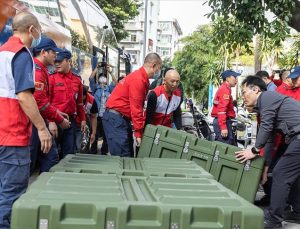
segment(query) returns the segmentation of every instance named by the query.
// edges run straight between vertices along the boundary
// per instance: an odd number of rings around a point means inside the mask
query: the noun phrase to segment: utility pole
[[[142,61],[143,61],[146,55],[147,39],[147,29],[148,25],[147,27],[148,17],[148,0],[144,0],[145,7],[144,16],[144,32],[143,47],[143,53],[142,58],[143,56]]]
[[[60,17],[61,22],[63,27],[65,28],[66,27],[64,21],[61,8],[59,0],[57,0],[57,3]]]

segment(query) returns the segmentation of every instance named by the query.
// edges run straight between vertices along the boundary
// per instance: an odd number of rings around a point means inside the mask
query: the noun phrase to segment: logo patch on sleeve
[[[223,99],[229,100],[230,99],[230,95],[226,94],[224,96],[223,94]]]
[[[44,90],[44,83],[39,82],[35,82],[35,90]]]

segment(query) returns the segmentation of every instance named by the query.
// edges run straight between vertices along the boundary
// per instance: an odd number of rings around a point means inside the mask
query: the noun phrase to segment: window
[[[132,42],[136,42],[137,41],[137,37],[136,34],[131,34],[130,37],[130,41]]]
[[[131,56],[131,60],[133,64],[137,64],[137,55],[136,54],[132,54]]]
[[[158,26],[160,30],[165,31],[171,31],[171,24],[168,22],[159,22]]]
[[[166,35],[162,34],[161,36],[160,34],[160,42],[165,43],[171,43],[172,39],[172,36],[170,35]]]
[[[157,53],[161,55],[162,56],[170,56],[171,52],[171,49],[169,48],[161,47],[157,47]]]
[[[26,7],[31,8],[30,4],[24,1],[21,1]]]
[[[162,51],[162,55],[165,56],[169,56],[170,54],[170,49],[166,49]]]
[[[34,6],[35,11],[41,14],[49,14],[51,16],[59,16],[59,12],[57,8],[46,7],[42,6]]]
[[[128,53],[130,53],[132,63],[135,64],[137,64],[137,53],[139,52],[135,51],[128,51]]]

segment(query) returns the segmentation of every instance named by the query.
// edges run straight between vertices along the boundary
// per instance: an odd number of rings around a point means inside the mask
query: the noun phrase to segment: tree
[[[84,18],[84,16],[78,3],[77,0],[71,0],[71,1],[77,12],[82,25],[83,30],[86,38],[88,42],[89,43],[87,43],[89,47],[88,50],[92,50],[92,43],[91,38],[86,22]]]
[[[215,38],[219,40],[228,43],[229,47],[233,49],[239,44],[242,45],[246,45],[251,42],[254,35],[258,34],[262,35],[262,39],[271,39],[278,44],[284,39],[289,32],[288,25],[300,32],[300,2],[297,0],[266,0],[262,1],[240,0],[208,0],[208,4],[212,7],[212,11],[208,16],[212,18],[219,30],[216,30]],[[272,21],[268,21],[266,11],[272,11],[275,15]]]
[[[278,62],[280,68],[285,69],[290,69],[294,67],[299,65],[300,61],[299,51],[300,49],[300,35],[294,35],[296,36],[291,36],[291,41],[289,42],[293,42],[293,43],[290,48],[290,49],[282,55]]]
[[[167,57],[163,59],[162,64],[162,69],[166,69],[167,68],[172,67],[172,63],[170,58],[168,57]]]
[[[115,33],[115,34],[117,41],[119,41],[127,37],[129,33],[125,30],[124,25],[131,19],[135,18],[139,13],[138,9],[140,6],[136,1],[132,0],[96,0],[97,3],[101,8],[107,16]]]
[[[78,33],[71,29],[70,28],[71,36],[71,40],[72,46],[73,46],[79,49],[84,51],[89,52],[89,44],[85,38],[84,36],[80,36]]]
[[[210,79],[217,86],[220,82],[220,74],[224,66],[223,58],[218,49],[212,42],[213,31],[211,26],[200,26],[191,36],[183,38],[182,41],[185,45],[182,50],[176,53],[173,62],[174,67],[177,69],[181,76],[181,80],[184,85],[185,91],[189,97],[193,97],[197,100],[206,103],[208,98],[208,90]]]

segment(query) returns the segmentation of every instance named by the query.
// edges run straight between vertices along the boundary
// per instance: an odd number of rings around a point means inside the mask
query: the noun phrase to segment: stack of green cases
[[[147,125],[147,126],[143,135],[142,142],[141,146],[138,153],[138,157],[170,158],[186,158],[186,155],[181,154],[186,150],[184,149],[187,136],[185,132],[170,128],[167,128],[163,126],[159,126]]]
[[[52,172],[68,172],[83,173],[106,174],[114,174],[132,176],[149,176],[172,177],[197,177],[213,179],[213,176],[195,163],[184,159],[176,160],[178,159],[158,158],[124,158],[112,156],[106,156],[83,154],[77,154],[75,155],[68,155],[50,170]]]
[[[264,161],[261,157],[254,160],[248,161],[244,164],[238,163],[235,157],[235,152],[240,151],[241,149],[230,145],[215,141],[212,144],[215,151],[211,167],[209,171],[215,178],[218,181],[226,187],[240,195],[242,197],[251,202],[254,202],[258,186],[261,178],[261,174],[263,169]]]
[[[197,138],[191,134],[161,126],[147,125],[140,150],[139,149],[138,157],[153,157],[176,158],[184,158],[193,161],[210,173],[214,176],[216,180],[231,190],[235,192],[250,202],[254,201],[263,168],[264,161],[261,157],[243,164],[238,162],[235,157],[235,152],[241,150],[240,148],[236,147],[216,141],[212,142],[202,139]],[[169,139],[168,136],[172,136]],[[176,145],[174,139],[176,139]]]
[[[13,205],[11,225],[11,229],[263,229],[263,212],[259,209],[212,179],[199,178],[151,177],[122,176],[110,174],[66,173],[54,172],[56,173],[43,173]]]

